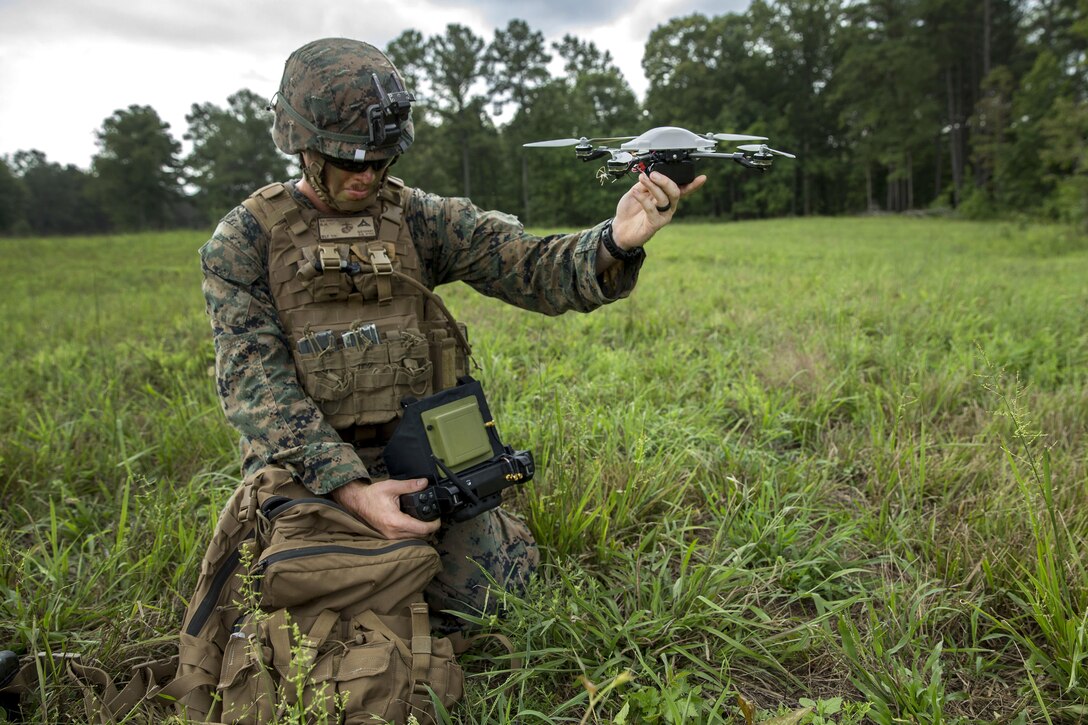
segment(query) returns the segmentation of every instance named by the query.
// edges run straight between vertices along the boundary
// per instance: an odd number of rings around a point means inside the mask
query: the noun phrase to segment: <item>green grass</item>
[[[546,318],[499,305],[459,285],[442,292],[455,312],[471,325],[482,379],[507,441],[535,451],[538,477],[510,502],[529,519],[547,560],[528,597],[506,599],[507,617],[483,624],[512,637],[527,665],[509,674],[507,659],[490,651],[467,655],[468,694],[452,715],[457,722],[744,722],[746,708],[776,722],[1077,722],[1088,718],[1088,271],[1088,240],[1064,228],[887,217],[672,226],[655,239],[633,297],[592,314]],[[49,649],[90,653],[120,678],[130,657],[168,653],[218,511],[237,481],[237,446],[214,397],[210,335],[199,290],[198,233],[0,242],[3,378],[0,384],[0,641],[21,652]],[[53,722],[70,713],[78,695],[52,681],[27,706],[34,722]]]

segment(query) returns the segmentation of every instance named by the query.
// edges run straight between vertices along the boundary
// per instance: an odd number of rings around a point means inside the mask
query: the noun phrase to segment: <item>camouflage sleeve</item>
[[[247,472],[271,462],[289,467],[307,488],[321,495],[354,479],[368,479],[367,470],[350,444],[344,443],[300,386],[290,351],[270,293],[267,270],[267,237],[252,215],[241,206],[223,218],[210,239],[200,250],[204,275],[203,290],[214,336],[218,393],[227,418],[248,444]]]
[[[424,273],[432,287],[455,280],[464,281],[480,292],[526,309],[553,315],[572,310],[586,312],[629,295],[636,282],[642,260],[614,265],[600,276],[595,271],[600,235],[605,223],[580,232],[539,237],[526,232],[516,217],[496,211],[483,211],[465,198],[444,198],[412,189],[408,194],[407,220],[421,257]]]

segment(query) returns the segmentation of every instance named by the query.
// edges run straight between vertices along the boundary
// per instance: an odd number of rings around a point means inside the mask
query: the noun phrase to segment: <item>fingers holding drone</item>
[[[700,188],[707,180],[705,174],[680,187],[668,176],[655,171],[650,174],[640,173],[638,179],[618,202],[612,226],[614,241],[620,249],[627,250],[644,244],[659,230],[671,222],[677,210],[679,200]]]
[[[655,230],[668,221],[667,217],[672,211],[671,202],[666,198],[660,201],[643,180],[647,177],[642,175],[639,182],[634,185],[629,193],[641,209],[645,216],[646,222]],[[661,211],[666,205],[670,206],[668,210]]]
[[[648,215],[655,213],[662,216],[674,214],[681,194],[680,190],[673,180],[658,171],[650,174],[639,174],[640,189],[637,197]]]
[[[655,171],[648,175],[644,173],[639,175],[639,180],[632,190],[635,198],[643,208],[650,219],[657,218],[663,219],[667,223],[677,211],[679,200],[693,193],[704,185],[707,180],[707,175],[700,175],[685,185],[677,185],[673,179],[663,173]]]

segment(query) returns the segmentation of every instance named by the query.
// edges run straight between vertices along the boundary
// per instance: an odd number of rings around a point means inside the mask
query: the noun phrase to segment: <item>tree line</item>
[[[565,137],[635,135],[653,126],[678,125],[692,130],[748,133],[770,137],[772,146],[798,154],[761,175],[727,162],[700,161],[713,183],[686,203],[685,216],[735,218],[952,208],[972,218],[1013,214],[1088,224],[1088,0],[755,0],[745,13],[677,17],[653,29],[643,53],[649,91],[641,104],[606,50],[572,35],[550,44],[524,21],[513,20],[489,41],[457,23],[432,38],[407,30],[385,48],[415,95],[416,143],[392,171],[410,184],[442,195],[469,196],[480,206],[510,211],[533,225],[582,225],[599,220],[613,205],[620,190],[595,180],[596,163],[577,163],[571,150],[524,149],[527,141]],[[0,158],[0,234],[70,234],[210,225],[255,188],[297,174],[297,163],[274,149],[266,100],[243,88],[222,107],[209,103],[192,105],[183,137],[192,147],[187,154],[152,107],[135,105],[114,112],[96,133],[98,150],[88,171],[50,162],[42,151],[31,150]]]

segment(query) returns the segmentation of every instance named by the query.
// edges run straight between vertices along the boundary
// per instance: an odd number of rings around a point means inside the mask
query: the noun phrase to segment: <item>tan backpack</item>
[[[435,700],[447,708],[462,696],[463,676],[449,639],[431,637],[428,613],[421,592],[441,566],[435,549],[422,540],[387,540],[335,503],[307,492],[284,468],[268,467],[251,476],[238,488],[223,511],[202,565],[197,588],[187,611],[181,635],[177,676],[160,694],[176,699],[183,715],[195,721],[266,723],[282,719],[353,723],[406,722],[411,713],[423,724],[435,720]]]

